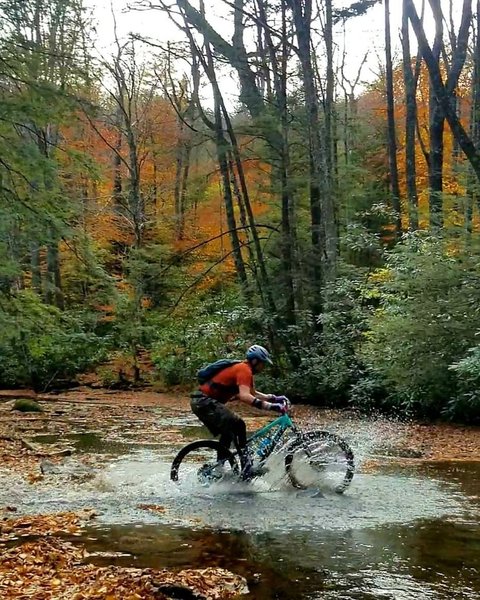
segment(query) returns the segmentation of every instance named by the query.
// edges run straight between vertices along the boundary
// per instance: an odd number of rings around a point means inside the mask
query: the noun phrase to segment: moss
[[[20,399],[16,400],[13,406],[13,410],[16,410],[22,412],[43,412],[43,408],[34,400],[24,398],[26,399]]]

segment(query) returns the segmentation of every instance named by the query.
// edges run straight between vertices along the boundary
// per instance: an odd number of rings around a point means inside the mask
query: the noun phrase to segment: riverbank
[[[0,472],[3,476],[14,475],[31,486],[45,485],[52,481],[59,487],[69,481],[80,485],[92,479],[108,457],[142,447],[162,451],[179,446],[200,434],[195,418],[190,414],[188,397],[163,394],[148,391],[126,392],[81,388],[58,394],[34,394],[30,392],[0,392]],[[4,597],[15,598],[86,600],[114,600],[122,589],[122,598],[140,600],[168,598],[161,590],[172,585],[191,588],[201,598],[230,598],[246,587],[244,578],[217,568],[178,571],[95,565],[85,547],[73,542],[96,518],[94,511],[17,516],[15,502],[0,507],[2,557],[0,561],[0,590],[5,592]],[[381,418],[372,418],[376,439],[369,440],[369,451],[359,458],[358,472],[372,472],[388,463],[422,464],[449,461],[480,461],[480,428],[438,424],[401,423]],[[365,438],[370,437],[368,420],[352,413],[295,406],[295,419],[304,427],[334,429],[349,438],[363,428]],[[247,421],[248,430],[254,430],[272,417],[239,404],[236,408]],[[17,397],[30,397],[38,402],[43,411],[22,413],[12,409]],[[141,511],[163,511],[162,506],[140,505]]]
[[[17,508],[13,499],[0,508],[0,597],[9,599],[64,600],[161,600],[171,597],[213,599],[227,599],[247,591],[245,579],[224,569],[212,568],[172,570],[164,569],[142,569],[114,566],[99,567],[91,562],[97,556],[88,552],[82,543],[74,539],[97,519],[93,510],[66,513],[17,515]],[[2,392],[0,406],[0,475],[3,480],[15,478],[34,487],[51,479],[75,457],[74,467],[67,473],[68,480],[80,483],[93,477],[97,465],[116,449],[116,445],[126,443],[121,434],[127,429],[136,447],[143,445],[165,446],[180,441],[179,428],[164,428],[158,421],[158,408],[165,414],[185,414],[187,403],[159,395],[124,395],[79,390],[60,396]],[[105,445],[102,454],[83,453],[75,442],[95,433],[102,432]],[[19,396],[33,398],[41,405],[42,412],[19,412],[11,409]],[[144,511],[160,511],[162,507],[144,505]]]
[[[0,557],[0,593],[2,598],[14,599],[53,600],[160,600],[171,598],[202,598],[216,600],[231,598],[247,592],[246,582],[242,577],[220,568],[187,569],[177,571],[134,568],[112,566],[100,567],[88,561],[97,554],[88,552],[84,546],[67,540],[73,536],[80,535],[85,523],[95,518],[94,511],[83,511],[79,513],[63,513],[47,516],[32,516],[7,519],[4,515],[0,524],[0,545],[3,546]],[[109,557],[114,558],[116,553],[112,552]]]

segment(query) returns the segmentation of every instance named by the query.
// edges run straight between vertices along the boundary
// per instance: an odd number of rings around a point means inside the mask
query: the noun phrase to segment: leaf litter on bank
[[[61,513],[46,515],[32,515],[22,516],[15,518],[9,518],[2,515],[2,519],[0,522],[0,544],[22,537],[66,535],[74,535],[79,533],[84,523],[94,518],[97,514],[92,510],[87,509],[82,511]],[[13,507],[7,507],[0,512],[11,512]]]
[[[160,600],[167,597],[160,590],[164,586],[186,587],[202,598],[208,600],[226,600],[248,591],[245,579],[221,568],[191,569],[177,571],[145,569],[112,566],[100,567],[86,562],[90,554],[82,547],[55,536],[61,535],[78,535],[84,523],[95,517],[94,511],[87,509],[76,513],[69,512],[52,515],[36,515],[11,518],[4,516],[0,522],[0,534],[4,546],[6,542],[12,543],[23,537],[31,538],[13,547],[2,550],[0,557],[0,598],[8,600]],[[2,513],[10,511],[12,507],[7,507]],[[156,507],[148,505],[149,510]]]
[[[160,591],[163,586],[186,587],[205,600],[226,600],[248,592],[245,579],[221,568],[189,569],[175,573],[165,570],[142,569],[112,566],[98,567],[92,564],[83,564],[88,553],[69,542],[55,538],[45,538],[39,540],[27,542],[22,545],[3,552],[0,558],[0,597],[10,600],[160,600],[167,597]]]

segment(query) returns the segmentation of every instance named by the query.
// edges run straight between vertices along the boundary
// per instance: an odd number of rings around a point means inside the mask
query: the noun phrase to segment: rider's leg
[[[245,421],[231,411],[225,405],[221,404],[215,409],[216,417],[215,426],[219,429],[221,433],[219,442],[228,449],[233,441],[238,453],[241,465],[242,475],[243,479],[251,479],[257,474],[253,472],[253,462],[250,456],[247,445],[247,433]],[[219,460],[223,459],[220,452],[219,452]]]
[[[217,410],[217,415],[218,419],[216,424],[221,433],[219,440],[222,445],[226,448],[230,448],[232,442],[239,453],[241,461],[242,459],[242,451],[246,445],[246,426],[244,421],[222,404]],[[219,459],[222,458],[219,452]]]
[[[233,440],[233,434],[230,431],[226,432],[222,432],[219,438],[219,442],[222,447],[218,452],[218,461],[225,460],[227,455],[226,450],[231,447]]]
[[[237,421],[243,421],[239,418],[223,404],[216,400],[199,394],[192,396],[191,405],[193,412],[215,437],[220,435],[219,441],[222,446],[218,453],[217,460],[224,460],[228,454],[222,448],[229,449],[234,441],[238,450],[238,445],[236,441],[238,434],[243,442],[242,447],[246,442],[246,429],[245,427],[244,442],[242,436],[242,428],[238,425]]]
[[[210,431],[215,436],[220,435],[220,444],[225,448],[229,448],[233,442],[238,452],[240,460],[243,479],[249,480],[261,473],[254,472],[252,459],[248,450],[247,443],[246,426],[245,421],[228,409],[225,405],[214,399],[203,396],[199,397],[192,396],[191,406],[194,413]],[[220,449],[217,459],[222,460],[225,456]]]

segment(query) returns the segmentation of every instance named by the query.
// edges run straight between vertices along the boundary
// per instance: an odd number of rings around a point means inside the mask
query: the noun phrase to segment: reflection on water
[[[13,477],[0,490],[0,505],[15,504],[21,512],[53,512],[93,506],[99,513],[97,525],[90,528],[82,539],[90,552],[120,552],[118,557],[89,557],[98,564],[116,564],[158,568],[220,566],[244,575],[248,579],[252,597],[260,600],[355,599],[359,600],[480,599],[480,463],[402,464],[395,462],[369,473],[360,470],[347,494],[339,496],[326,490],[322,498],[311,491],[299,492],[288,486],[283,478],[282,463],[273,466],[267,480],[248,486],[240,484],[208,489],[194,488],[183,490],[169,482],[169,463],[175,448],[162,448],[163,456],[156,449],[123,447],[123,454],[105,459],[91,467],[90,479],[79,481],[70,476],[80,465],[75,457],[66,460],[54,475],[33,486]],[[94,433],[86,433],[72,439],[86,452],[101,454],[102,440]],[[364,444],[352,432],[351,442],[360,458],[369,456],[370,435],[365,434]],[[155,513],[139,508],[140,503],[162,505],[165,512]],[[185,437],[200,437],[193,429],[184,432]]]
[[[230,569],[247,577],[253,597],[259,600],[314,598],[348,598],[362,600],[373,598],[406,599],[436,598],[478,598],[480,594],[480,555],[479,551],[480,529],[432,520],[406,526],[386,526],[345,531],[279,532],[248,533],[237,531],[231,532],[206,529],[196,530],[149,525],[141,526],[115,526],[89,531],[86,542],[89,552],[108,550],[130,554],[113,560],[115,564],[158,568],[213,565]],[[113,559],[91,558],[97,564],[110,564]]]

